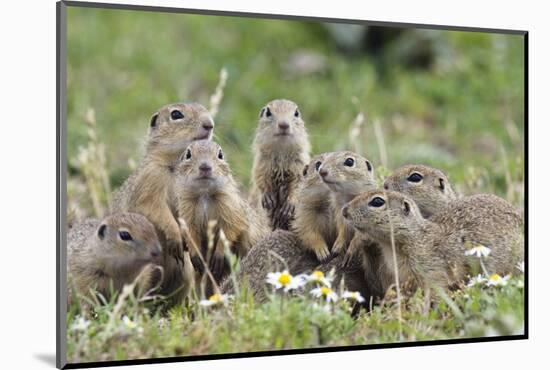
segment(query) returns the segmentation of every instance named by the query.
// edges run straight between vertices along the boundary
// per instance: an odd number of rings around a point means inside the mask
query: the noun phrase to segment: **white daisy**
[[[472,287],[477,285],[480,284],[487,282],[487,280],[483,275],[479,274],[478,275],[470,279],[470,280],[467,285],[468,287]]]
[[[341,298],[348,299],[361,303],[365,301],[365,299],[360,293],[356,291],[352,292],[348,291],[344,291]]]
[[[474,255],[479,258],[483,257],[487,257],[490,253],[491,249],[487,247],[480,244],[478,244],[472,248],[465,251],[465,255],[468,256]]]
[[[523,274],[524,272],[524,261],[520,262],[516,265],[516,269],[517,267]]]
[[[496,274],[492,274],[487,281],[487,285],[490,286],[503,286],[507,285],[507,283],[510,277],[509,275],[502,277],[500,275]]]
[[[208,307],[217,305],[221,304],[226,305],[230,298],[231,298],[229,295],[225,294],[219,294],[217,293],[212,295],[206,300],[202,300],[198,303],[202,306]]]
[[[313,282],[330,287],[333,277],[331,276],[325,276],[325,275],[322,271],[316,270],[309,275],[306,275],[305,278],[308,282]]]
[[[82,331],[82,332],[86,331],[90,324],[90,321],[89,321],[84,318],[78,315],[71,326],[71,330],[76,331]]]
[[[292,276],[286,269],[282,272],[268,273],[266,280],[266,282],[274,286],[276,290],[283,287],[285,292],[302,287],[305,283],[305,278],[301,275],[296,276]]]
[[[337,301],[338,297],[337,295],[331,288],[323,286],[324,287],[319,287],[314,289],[310,291],[311,294],[318,298],[320,297],[325,298],[327,302],[333,302]]]

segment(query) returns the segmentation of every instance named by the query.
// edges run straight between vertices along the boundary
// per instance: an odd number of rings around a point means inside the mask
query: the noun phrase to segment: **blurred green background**
[[[89,141],[85,116],[90,108],[95,111],[98,139],[105,146],[106,164],[112,189],[118,187],[132,170],[128,160],[139,163],[150,116],[161,106],[174,101],[197,101],[208,107],[222,68],[226,67],[228,78],[216,123],[215,138],[223,147],[237,179],[248,187],[252,160],[251,145],[259,110],[268,100],[284,97],[298,102],[309,131],[314,153],[347,148],[355,149],[389,170],[406,163],[424,163],[443,168],[462,192],[494,192],[521,206],[523,200],[524,150],[524,55],[523,36],[467,32],[385,28],[312,22],[94,9],[69,7],[68,12],[68,145],[70,183],[69,194],[86,210],[86,192],[74,190],[83,177],[78,153]],[[354,140],[349,137],[352,123],[360,112],[366,117]]]

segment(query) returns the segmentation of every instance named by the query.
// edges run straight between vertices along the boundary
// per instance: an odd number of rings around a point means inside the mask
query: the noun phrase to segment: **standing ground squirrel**
[[[429,218],[444,208],[450,202],[458,198],[447,177],[441,170],[423,165],[406,165],[397,169],[388,177],[384,180],[384,189],[393,191],[397,191],[407,195],[414,200],[425,218]]]
[[[253,182],[251,194],[251,199],[255,207],[264,209],[268,212],[271,223],[273,229],[279,228],[288,230],[293,218],[296,192],[304,167],[310,160],[310,145],[307,132],[298,107],[293,101],[281,99],[271,101],[261,110],[258,124],[253,144],[254,158],[252,173]]]
[[[149,132],[146,144],[146,153],[138,169],[129,177],[116,194],[112,212],[120,212],[124,211],[140,213],[149,219],[154,226],[165,252],[163,256],[164,280],[162,287],[163,293],[168,294],[173,288],[177,289],[184,283],[181,276],[190,266],[185,266],[184,259],[184,246],[180,228],[175,216],[175,206],[173,196],[173,173],[175,164],[183,151],[192,141],[211,138],[214,127],[214,123],[208,111],[201,105],[197,103],[177,103],[167,105],[163,107],[151,117]]]
[[[297,198],[300,201],[296,204],[295,215],[295,219],[292,226],[292,229],[301,241],[303,246],[315,253],[318,260],[323,261],[329,257],[329,246],[333,245],[337,235],[336,225],[334,220],[335,216],[331,201],[331,193],[329,189],[322,181],[318,173],[323,160],[330,153],[324,153],[314,157],[309,164],[305,166],[303,173],[303,179],[300,184],[297,191]]]
[[[515,252],[523,248],[522,220],[514,208],[502,199],[491,195],[478,195],[469,197],[442,210],[433,221],[424,218],[415,202],[407,196],[398,192],[376,190],[367,192],[357,197],[344,207],[342,211],[348,221],[360,232],[378,243],[389,276],[393,276],[393,267],[392,238],[395,246],[399,279],[403,286],[428,288],[432,285],[443,287],[452,287],[464,280],[470,272],[469,257],[465,256],[465,251],[473,245],[483,245],[491,248],[491,254],[483,261],[491,273],[505,274],[511,272],[518,258]],[[385,282],[385,286],[390,286],[392,278]]]
[[[232,251],[240,257],[245,256],[250,248],[262,237],[268,233],[267,220],[258,216],[241,195],[233,178],[228,164],[225,160],[221,147],[217,143],[202,140],[191,143],[183,153],[180,161],[175,170],[175,183],[178,215],[184,219],[188,226],[190,236],[206,261],[208,241],[207,229],[209,221],[213,220],[217,221],[216,230],[223,230],[227,239],[231,244]],[[225,258],[223,241],[219,237],[215,239],[215,244],[209,266],[218,284],[228,274],[229,267]],[[202,273],[203,266],[196,248],[189,248],[193,263],[198,270]]]
[[[345,222],[341,210],[344,205],[358,195],[368,190],[372,190],[376,188],[376,182],[374,176],[374,169],[370,161],[363,157],[351,151],[340,151],[327,154],[319,169],[319,174],[323,182],[327,185],[331,192],[331,199],[332,207],[335,213],[334,218],[336,222],[337,232],[337,238],[331,250],[327,249],[315,252],[317,256],[322,256],[321,261],[326,260],[331,253],[337,254],[347,251],[349,257],[357,251],[363,242],[362,238],[354,238],[355,233],[353,228]]]
[[[71,282],[80,294],[88,294],[92,288],[109,300],[112,286],[113,292],[120,292],[124,285],[132,283],[147,265],[160,263],[161,246],[153,226],[144,216],[133,213],[122,213],[109,216],[103,220],[89,219],[75,225],[70,229],[67,236],[68,248],[68,272]],[[145,281],[141,281],[147,290],[152,282],[148,277],[144,277]]]

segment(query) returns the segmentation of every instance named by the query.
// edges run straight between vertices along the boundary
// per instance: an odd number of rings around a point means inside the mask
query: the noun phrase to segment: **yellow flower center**
[[[279,276],[278,281],[278,282],[284,286],[290,284],[292,277],[287,273],[283,273]]]
[[[320,290],[322,295],[325,296],[326,296],[332,292],[332,289],[327,287],[322,287]]]
[[[502,279],[501,278],[498,274],[494,273],[496,274],[492,274],[489,279],[491,281],[496,282]]]
[[[208,300],[214,302],[220,302],[222,301],[222,297],[221,295],[216,293],[216,294],[211,295]]]
[[[316,271],[313,272],[312,275],[315,280],[319,281],[324,278],[324,273],[321,271],[316,270]]]

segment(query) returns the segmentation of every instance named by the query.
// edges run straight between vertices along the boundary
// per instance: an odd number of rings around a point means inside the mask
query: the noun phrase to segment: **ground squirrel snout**
[[[416,203],[425,217],[431,217],[446,206],[450,202],[458,197],[451,185],[446,175],[441,170],[423,165],[405,165],[394,171],[384,182],[384,189],[392,191],[397,191],[410,196]]]
[[[94,289],[105,296],[109,296],[111,284],[115,292],[120,290],[126,284],[132,283],[146,265],[153,264],[160,264],[162,249],[153,225],[144,216],[134,213],[119,213],[108,216],[101,221],[90,219],[71,228],[68,234],[68,266],[69,274],[78,291],[83,294],[89,293],[90,289]]]
[[[298,185],[300,181],[304,167],[310,161],[310,145],[308,135],[299,109],[296,103],[281,98],[268,103],[260,111],[256,132],[253,144],[254,160],[252,171],[253,185],[252,183],[251,200],[258,209],[264,209],[270,220],[272,228],[289,229],[294,217],[295,198]]]

